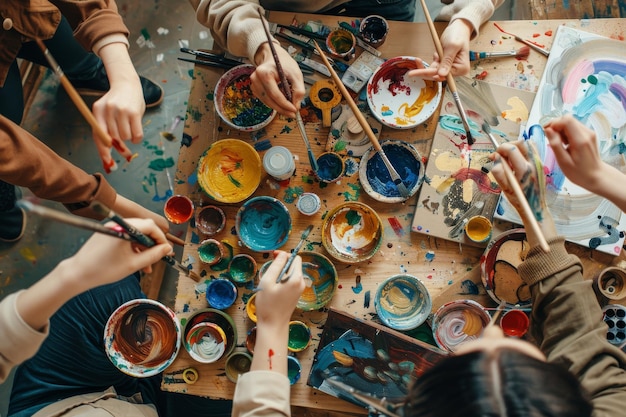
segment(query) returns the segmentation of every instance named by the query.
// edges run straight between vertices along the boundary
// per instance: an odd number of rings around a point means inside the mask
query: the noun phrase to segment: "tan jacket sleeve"
[[[251,371],[239,376],[235,390],[233,401],[233,406],[232,417],[288,417],[291,415],[290,404],[290,384],[287,377],[276,372],[270,371]]]
[[[473,27],[472,39],[478,36],[480,26],[491,18],[495,10],[504,3],[504,0],[456,0],[444,6],[435,20],[447,21],[451,22],[458,19],[463,19],[469,22]]]

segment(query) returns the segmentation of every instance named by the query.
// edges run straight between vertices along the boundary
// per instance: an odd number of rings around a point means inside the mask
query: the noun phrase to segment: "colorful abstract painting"
[[[622,42],[561,25],[557,32],[524,133],[525,138],[533,141],[540,152],[548,187],[548,203],[556,223],[558,232],[565,236],[567,240],[594,249],[615,255],[619,254],[623,245],[626,227],[626,218],[619,208],[607,200],[585,190],[568,180],[558,166],[541,126],[548,121],[565,114],[572,115],[596,132],[600,153],[603,160],[626,173],[626,162],[624,158],[626,133],[626,45]],[[502,219],[519,223],[519,217],[514,209],[503,197],[495,215]],[[615,187],[623,188],[626,184],[615,183]]]

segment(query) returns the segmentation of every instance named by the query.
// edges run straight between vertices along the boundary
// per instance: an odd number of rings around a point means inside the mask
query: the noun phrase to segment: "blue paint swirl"
[[[406,147],[395,144],[387,144],[382,146],[385,154],[402,179],[403,184],[410,190],[417,186],[420,179],[419,173],[421,166],[421,161]],[[373,191],[386,197],[400,197],[401,195],[393,181],[378,151],[367,161],[366,178]]]
[[[260,196],[248,200],[239,210],[236,217],[236,231],[243,244],[252,250],[261,252],[275,250],[285,244],[288,239],[291,229],[291,218],[288,210],[282,202],[274,198],[265,196]]]
[[[228,308],[233,304],[237,297],[237,290],[235,285],[227,279],[216,279],[209,282],[206,292],[206,297],[207,301],[211,307],[221,310]]]

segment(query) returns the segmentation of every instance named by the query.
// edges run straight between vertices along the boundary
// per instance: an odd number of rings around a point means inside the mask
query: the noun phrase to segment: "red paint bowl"
[[[506,312],[502,317],[500,321],[500,326],[504,334],[508,336],[517,337],[521,337],[526,334],[528,330],[530,322],[529,318],[525,312],[520,310],[514,309]]]
[[[190,220],[194,214],[194,204],[188,197],[181,195],[174,195],[167,199],[164,208],[164,214],[168,221],[175,224],[181,224]]]

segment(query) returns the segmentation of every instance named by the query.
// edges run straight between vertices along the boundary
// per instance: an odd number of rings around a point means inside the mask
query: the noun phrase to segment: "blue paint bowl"
[[[243,245],[254,251],[261,252],[269,252],[278,249],[286,243],[289,237],[292,226],[291,216],[287,208],[281,201],[269,196],[259,196],[246,201],[237,212],[235,224],[236,232]]]
[[[398,330],[411,330],[416,328],[425,322],[431,312],[432,306],[432,301],[429,292],[423,283],[417,278],[411,275],[405,274],[398,274],[387,279],[378,287],[374,301],[376,311],[381,321],[389,327]]]
[[[302,367],[300,361],[296,357],[292,356],[287,356],[288,362],[287,375],[291,385],[293,385],[300,379],[301,375]]]
[[[425,167],[420,154],[411,144],[401,141],[391,140],[381,143],[382,149],[394,168],[401,178],[403,183],[409,192],[406,197],[401,194],[391,178],[388,170],[384,163],[380,153],[371,148],[363,155],[359,167],[359,179],[363,188],[369,196],[378,201],[389,203],[396,203],[405,201],[414,195],[422,184],[424,179]]]
[[[210,306],[216,309],[223,310],[231,306],[235,301],[237,297],[237,287],[229,280],[219,278],[221,279],[215,279],[209,282],[206,291],[206,298],[209,305]]]
[[[316,173],[317,177],[322,181],[329,183],[337,182],[343,175],[345,168],[343,160],[339,154],[332,152],[327,152],[317,156],[318,169]]]

